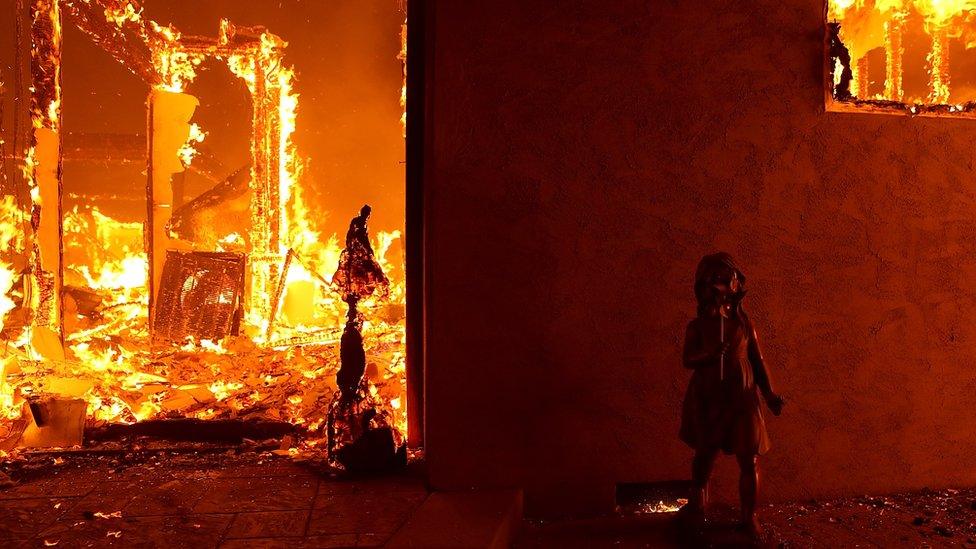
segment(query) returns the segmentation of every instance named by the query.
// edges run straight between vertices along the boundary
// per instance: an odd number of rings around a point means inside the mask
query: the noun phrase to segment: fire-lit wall
[[[427,272],[427,447],[431,481],[436,488],[522,486],[531,516],[611,511],[615,483],[687,478],[691,451],[678,440],[679,408],[689,375],[678,359],[685,324],[694,314],[692,281],[695,264],[704,253],[726,249],[740,260],[748,277],[747,307],[756,322],[778,387],[789,400],[783,417],[769,420],[773,449],[764,461],[766,498],[780,500],[976,483],[976,403],[972,358],[976,351],[976,120],[824,113],[823,0],[736,2],[621,1],[497,2],[429,2],[432,53],[428,85],[430,137],[424,186]],[[734,495],[734,466],[724,460],[722,493]]]

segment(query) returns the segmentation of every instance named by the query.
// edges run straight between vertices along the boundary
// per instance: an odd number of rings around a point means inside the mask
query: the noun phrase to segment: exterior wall
[[[691,451],[677,440],[680,404],[689,375],[678,362],[684,326],[693,314],[692,277],[697,260],[708,251],[728,250],[740,261],[748,277],[747,307],[756,321],[777,386],[789,400],[784,416],[769,421],[774,448],[764,461],[767,500],[780,500],[976,483],[976,437],[972,353],[976,345],[976,183],[973,172],[976,121],[823,112],[823,1],[680,1],[460,2],[428,0],[432,34],[428,87],[429,142],[425,186],[427,357],[427,454],[433,487],[524,486],[529,516],[609,512],[616,482],[687,478]],[[734,493],[733,465],[724,460],[720,492]]]

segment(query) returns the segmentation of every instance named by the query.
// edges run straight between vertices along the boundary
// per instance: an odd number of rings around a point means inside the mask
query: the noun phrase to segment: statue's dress
[[[694,369],[684,400],[680,433],[681,439],[694,449],[704,451],[720,449],[728,454],[745,455],[758,455],[768,451],[770,444],[761,406],[762,394],[770,394],[768,373],[752,326],[745,313],[725,319],[725,338],[730,344],[725,360],[722,378],[720,380],[720,363],[718,357],[685,366]],[[685,357],[707,349],[716,349],[720,340],[720,318],[716,317],[698,317],[688,324],[685,342]]]

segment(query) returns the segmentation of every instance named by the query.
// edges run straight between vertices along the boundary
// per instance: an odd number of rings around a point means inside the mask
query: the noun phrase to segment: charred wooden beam
[[[127,163],[145,163],[147,151],[145,134],[123,134],[66,132],[63,137],[63,161],[72,162]],[[197,152],[187,170],[198,174],[216,183],[222,182],[227,171],[226,166],[204,145],[196,145]]]
[[[243,225],[236,219],[230,219],[225,209],[231,202],[247,197],[250,191],[250,165],[246,165],[235,172],[221,182],[192,200],[175,209],[170,220],[169,229],[181,238],[196,242],[210,235],[218,233],[224,235],[242,230],[236,225]]]
[[[63,157],[65,161],[95,161],[124,163],[129,162],[135,162],[144,163],[146,155],[146,137],[142,134],[119,134],[66,132],[63,139],[64,147]]]
[[[29,183],[31,202],[31,231],[28,244],[32,261],[29,270],[32,276],[30,307],[34,314],[33,325],[40,330],[52,330],[61,333],[62,313],[61,286],[63,281],[62,262],[62,220],[61,93],[61,20],[59,0],[38,0],[30,4],[31,28],[31,91],[30,112],[33,130],[25,163],[29,170]]]
[[[138,4],[131,0],[124,3],[116,0],[105,0],[98,2],[67,0],[64,3],[65,13],[69,20],[127,69],[150,85],[158,84],[162,80],[159,72],[154,65],[146,26],[138,23],[136,19],[131,20],[119,19],[110,20],[107,15],[111,13],[125,13],[128,8],[124,4],[133,6],[132,10],[138,10]]]

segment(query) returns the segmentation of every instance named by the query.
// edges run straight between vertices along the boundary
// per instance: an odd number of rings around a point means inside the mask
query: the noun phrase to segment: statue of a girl
[[[756,502],[759,478],[758,457],[770,448],[761,404],[763,400],[775,416],[780,414],[784,401],[772,388],[769,373],[762,356],[755,328],[740,304],[745,294],[745,278],[728,253],[716,253],[703,257],[696,270],[694,291],[698,302],[697,317],[688,324],[683,351],[683,365],[693,371],[683,405],[680,438],[695,450],[692,466],[693,489],[687,505],[682,508],[682,516],[698,525],[704,521],[710,474],[719,451],[736,456],[740,469],[740,494],[743,528],[752,535],[760,535],[760,525],[756,516]]]

